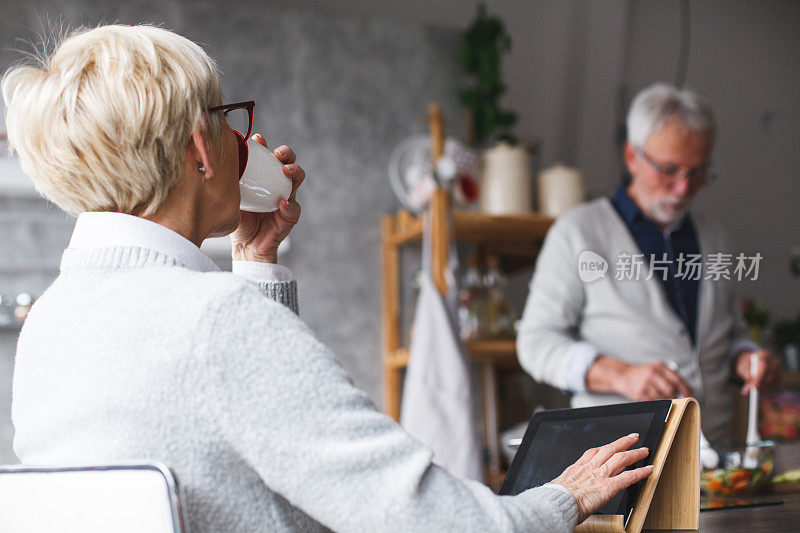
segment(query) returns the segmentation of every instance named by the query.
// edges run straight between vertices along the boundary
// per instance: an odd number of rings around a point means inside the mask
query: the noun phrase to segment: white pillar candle
[[[513,146],[507,143],[501,142],[495,147],[484,151],[482,157],[483,168],[480,198],[481,211],[497,215],[518,214],[528,213],[532,211],[531,192],[532,194],[530,158],[527,148],[521,145]]]
[[[567,210],[585,201],[585,188],[582,174],[577,170],[561,164],[557,164],[540,172],[538,176],[538,189],[539,211],[547,215],[556,217]]]

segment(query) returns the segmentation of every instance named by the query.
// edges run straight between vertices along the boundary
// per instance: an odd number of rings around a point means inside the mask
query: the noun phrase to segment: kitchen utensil
[[[748,445],[745,454],[744,464],[745,468],[753,468],[757,460],[758,448],[752,445],[756,444],[761,440],[757,430],[758,416],[758,401],[759,395],[758,388],[754,386],[750,389],[749,396],[749,408],[748,423],[746,441]],[[750,373],[751,377],[756,376],[758,369],[759,358],[757,352],[750,355]]]

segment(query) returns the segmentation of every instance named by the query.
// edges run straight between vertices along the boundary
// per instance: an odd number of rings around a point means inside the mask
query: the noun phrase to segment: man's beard
[[[688,211],[689,204],[689,200],[666,196],[658,199],[653,202],[651,206],[651,215],[655,222],[664,226],[670,226],[682,220]]]

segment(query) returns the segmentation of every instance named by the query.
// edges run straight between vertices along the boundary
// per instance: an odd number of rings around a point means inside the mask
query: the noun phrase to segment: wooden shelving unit
[[[408,348],[401,346],[400,287],[401,277],[399,256],[401,248],[421,241],[423,233],[423,218],[414,216],[405,210],[393,215],[384,215],[382,223],[383,270],[383,379],[384,411],[399,421],[403,371],[408,362]],[[458,243],[466,243],[476,246],[479,255],[495,254],[529,265],[533,264],[545,235],[553,222],[552,218],[537,214],[506,216],[492,216],[480,213],[454,211],[452,215],[454,240]],[[486,481],[495,484],[502,479],[500,449],[498,430],[497,370],[519,370],[514,339],[500,340],[471,341],[466,344],[467,357],[479,368],[480,374],[485,446],[488,452]],[[432,276],[439,290],[444,293],[447,289],[444,273],[448,262],[449,238],[446,221],[450,215],[450,200],[445,190],[437,189],[430,203],[430,215],[432,235]]]
[[[520,369],[516,354],[515,342],[512,338],[507,340],[468,341],[466,344],[467,353],[471,361],[482,363],[483,362],[491,362],[500,367],[511,370]],[[402,370],[407,366],[409,355],[409,350],[405,346],[397,349],[394,353],[385,358],[385,364],[390,367]]]

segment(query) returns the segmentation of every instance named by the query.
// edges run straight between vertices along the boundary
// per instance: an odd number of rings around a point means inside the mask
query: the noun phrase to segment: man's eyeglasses
[[[254,101],[240,102],[205,108],[207,112],[223,111],[226,121],[238,138],[239,144],[239,178],[243,175],[246,167],[249,154],[247,142],[252,132],[253,110],[255,103]]]
[[[671,186],[675,184],[679,178],[685,177],[690,185],[702,185],[711,183],[716,180],[717,176],[713,169],[708,166],[704,166],[688,169],[681,169],[681,167],[674,165],[663,165],[656,162],[642,149],[637,147],[636,152],[659,174],[665,185]]]

